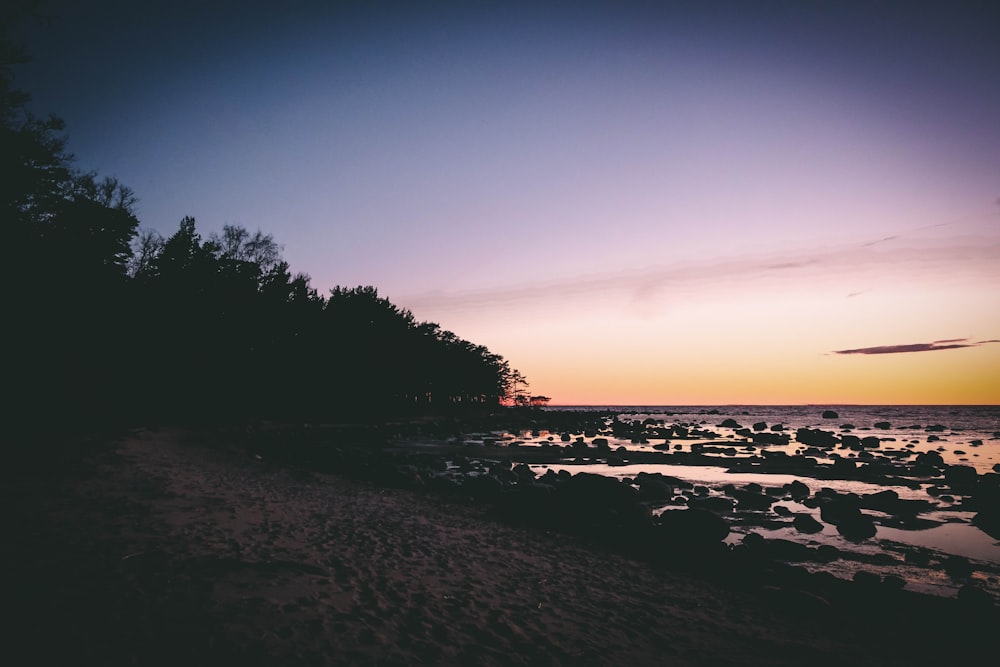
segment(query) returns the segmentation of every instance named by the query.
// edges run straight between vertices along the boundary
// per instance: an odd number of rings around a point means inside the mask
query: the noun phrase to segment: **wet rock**
[[[945,431],[947,427],[943,425],[937,424],[926,427],[925,432],[941,432]]]
[[[756,433],[752,434],[751,439],[755,444],[780,446],[788,444],[790,440],[789,436],[784,434],[771,432],[773,433]]]
[[[512,471],[516,478],[518,483],[523,484],[528,484],[534,482],[536,477],[535,473],[531,469],[528,465],[522,463],[514,467]]]
[[[757,422],[752,425],[753,430],[756,431],[762,431],[767,429],[767,425],[766,422]]]
[[[833,562],[839,559],[841,556],[840,550],[836,547],[832,545],[820,545],[817,549],[817,560],[826,563]]]
[[[801,442],[807,446],[822,447],[834,447],[838,444],[839,440],[834,433],[820,429],[799,428],[796,432],[796,441]]]
[[[688,509],[684,510],[673,510],[667,511],[660,515],[660,527],[675,541],[701,544],[719,542],[726,538],[730,531],[728,523],[723,519],[714,513],[703,509]]]
[[[948,575],[954,578],[966,578],[972,575],[974,569],[968,559],[964,557],[956,555],[950,555],[943,563],[943,568]]]
[[[876,448],[880,447],[881,442],[879,438],[875,436],[868,436],[861,439],[862,446],[866,448]]]
[[[777,538],[766,541],[766,552],[769,558],[776,560],[797,562],[814,560],[814,552],[807,546],[803,544],[784,539]]]
[[[874,425],[874,428],[883,429],[887,429],[891,428],[891,426],[890,422],[884,421],[880,422],[876,422]]]
[[[835,419],[839,418],[839,414],[835,411],[831,410],[825,410],[822,414],[822,418],[827,419]]]
[[[797,514],[793,521],[793,525],[796,530],[802,533],[811,534],[821,532],[823,529],[823,524],[817,520],[812,516],[808,514]]]
[[[972,524],[994,539],[1000,540],[1000,508],[993,507],[985,509],[977,513],[972,520]]]
[[[946,468],[944,472],[945,479],[950,485],[955,486],[971,485],[975,483],[977,478],[977,472],[974,467],[965,465],[951,465]]]
[[[742,428],[740,424],[733,419],[729,418],[717,425],[722,428],[730,428],[734,429],[738,428]]]
[[[839,533],[849,540],[854,541],[860,541],[876,536],[877,530],[874,521],[867,515],[859,513],[857,516],[852,516],[842,519],[836,526]]]
[[[737,501],[737,509],[743,510],[760,511],[767,511],[776,499],[760,493],[756,493],[744,490],[736,490],[733,495]]]
[[[828,497],[822,501],[820,507],[821,517],[824,522],[836,525],[845,520],[856,518],[861,515],[860,508],[860,499],[854,494],[845,494]]]
[[[963,608],[973,611],[986,611],[992,609],[995,604],[992,596],[984,590],[970,584],[961,587],[957,594],[957,599]]]
[[[799,480],[794,480],[784,486],[785,489],[793,499],[798,500],[804,499],[810,495],[810,490],[808,486]]]
[[[855,583],[868,588],[873,588],[877,586],[881,583],[880,577],[876,574],[858,569],[854,574],[852,578]]]
[[[944,461],[942,455],[938,452],[933,451],[929,452],[923,452],[918,454],[914,462],[919,465],[934,466],[936,467],[944,465]]]
[[[855,451],[861,451],[862,447],[862,441],[858,436],[845,434],[841,438],[841,447]]]
[[[642,500],[650,501],[669,500],[674,496],[674,485],[670,480],[659,474],[640,473],[636,477],[634,481],[639,490],[639,495]]]
[[[735,504],[732,499],[722,496],[714,497],[692,497],[687,502],[688,506],[692,508],[704,509],[718,513],[728,513],[733,511]]]

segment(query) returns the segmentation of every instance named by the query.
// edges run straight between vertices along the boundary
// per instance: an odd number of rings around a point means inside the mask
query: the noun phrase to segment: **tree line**
[[[156,420],[241,417],[288,419],[344,418],[529,403],[525,380],[503,357],[392,304],[371,286],[335,287],[324,297],[311,286],[309,275],[292,272],[273,236],[231,224],[204,239],[192,217],[185,217],[169,238],[139,227],[135,192],[117,180],[78,171],[67,149],[63,123],[58,117],[38,118],[27,111],[28,96],[14,87],[13,66],[24,60],[23,53],[4,39],[0,49],[0,210],[7,240],[4,315],[8,337],[6,378],[9,415],[20,420]]]

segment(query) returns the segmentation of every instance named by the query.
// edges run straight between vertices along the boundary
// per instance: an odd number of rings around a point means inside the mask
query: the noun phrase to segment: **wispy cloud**
[[[889,272],[897,276],[908,274],[925,278],[932,275],[946,276],[949,281],[961,280],[960,274],[974,275],[979,282],[986,276],[993,280],[1000,275],[996,259],[1000,254],[1000,239],[993,237],[957,237],[944,240],[903,243],[897,238],[861,244],[847,244],[819,249],[745,255],[726,258],[689,259],[667,264],[603,273],[580,274],[545,280],[518,283],[476,290],[440,291],[402,296],[395,298],[410,309],[459,310],[557,300],[609,292],[630,300],[643,302],[673,288],[693,288],[730,283],[744,285],[772,281],[801,280],[817,276],[830,280],[845,274],[856,280],[880,280]]]
[[[912,352],[921,352],[963,348],[976,347],[989,343],[1000,342],[1000,340],[990,340],[971,342],[966,338],[960,339],[948,339],[936,341],[929,343],[920,343],[891,345],[833,351],[837,354],[861,354],[866,355],[889,354]]]

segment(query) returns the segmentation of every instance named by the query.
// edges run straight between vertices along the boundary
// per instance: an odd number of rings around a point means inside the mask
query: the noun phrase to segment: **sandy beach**
[[[432,664],[509,665],[685,665],[948,664],[974,650],[981,639],[972,619],[947,612],[901,628],[896,618],[873,624],[871,612],[859,614],[780,588],[733,588],[601,550],[560,534],[524,529],[490,520],[484,508],[376,484],[272,464],[239,447],[181,431],[140,431],[123,438],[64,441],[13,459],[4,474],[3,513],[8,535],[1,548],[8,622],[5,646],[26,658],[16,664],[278,664],[409,665]]]

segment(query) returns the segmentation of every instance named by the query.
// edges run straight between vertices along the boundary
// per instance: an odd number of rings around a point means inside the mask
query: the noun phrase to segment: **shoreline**
[[[262,460],[222,435],[163,430],[127,436],[119,442],[65,445],[6,486],[5,513],[15,535],[3,550],[9,603],[19,619],[9,629],[14,645],[30,646],[39,665],[70,657],[112,664],[176,664],[178,660],[199,664],[237,659],[249,664],[568,664],[787,665],[803,663],[932,664],[975,649],[977,624],[989,620],[954,603],[915,595],[863,607],[850,597],[823,599],[795,585],[710,579],[631,557],[571,535],[494,521],[486,506]],[[949,639],[956,630],[975,636]],[[911,640],[893,636],[904,629]]]

